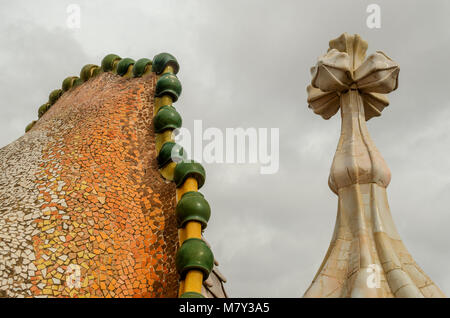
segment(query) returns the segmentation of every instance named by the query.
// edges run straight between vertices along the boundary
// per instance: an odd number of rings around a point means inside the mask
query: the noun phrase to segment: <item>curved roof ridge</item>
[[[93,64],[87,64],[82,67],[79,76],[70,76],[65,78],[62,83],[61,88],[53,90],[49,95],[48,101],[40,106],[38,110],[38,119],[33,121],[26,126],[25,133],[29,131],[36,123],[56,102],[64,93],[71,90],[92,78],[104,72],[110,72],[126,78],[129,77],[141,77],[152,72],[157,74],[161,74],[165,66],[171,65],[175,74],[179,71],[179,65],[175,58],[170,53],[160,53],[153,58],[153,60],[146,58],[135,60],[131,58],[122,58],[115,54],[107,54],[102,60],[100,66]]]

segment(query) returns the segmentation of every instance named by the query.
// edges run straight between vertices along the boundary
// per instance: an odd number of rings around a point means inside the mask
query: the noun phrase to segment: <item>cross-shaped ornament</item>
[[[338,188],[354,184],[375,183],[386,188],[390,181],[390,171],[371,139],[366,127],[365,121],[376,116],[380,116],[382,111],[389,103],[385,95],[398,87],[399,65],[382,52],[378,51],[365,59],[368,45],[359,35],[349,35],[345,33],[339,37],[329,42],[329,49],[327,53],[319,58],[317,64],[311,68],[312,80],[307,89],[309,107],[316,113],[327,119],[333,116],[340,108],[342,116],[341,138],[333,162],[330,174],[329,185],[333,192],[338,193]]]

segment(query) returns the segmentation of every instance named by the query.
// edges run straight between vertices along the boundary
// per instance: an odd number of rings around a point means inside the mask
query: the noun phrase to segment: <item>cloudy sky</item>
[[[208,176],[206,185],[202,190],[214,210],[206,234],[222,270],[229,281],[226,285],[230,295],[257,297],[299,297],[308,288],[325,254],[333,231],[338,199],[327,187],[327,178],[339,136],[340,122],[339,114],[326,122],[307,108],[305,88],[310,81],[309,69],[320,55],[326,52],[328,41],[344,32],[360,34],[369,44],[368,54],[382,49],[401,66],[399,89],[389,95],[390,105],[381,116],[368,122],[369,131],[392,171],[392,181],[388,189],[392,214],[404,242],[416,261],[446,294],[450,296],[450,256],[448,252],[450,217],[450,109],[448,59],[450,48],[450,1],[437,1],[264,1],[193,1],[79,1],[0,1],[0,148],[22,136],[25,125],[37,117],[37,108],[47,100],[50,91],[59,87],[65,77],[78,74],[82,66],[88,63],[98,64],[108,52],[131,58],[151,57],[166,50],[176,56],[181,65],[179,77],[183,85],[183,93],[176,106],[183,117],[183,125],[192,130],[194,120],[201,119],[204,127],[231,128],[235,127],[280,128],[280,167],[277,174],[261,176],[258,165],[205,164]],[[366,8],[372,2],[381,6],[381,29],[368,29]],[[67,5],[77,3],[81,9],[81,29],[67,28]]]

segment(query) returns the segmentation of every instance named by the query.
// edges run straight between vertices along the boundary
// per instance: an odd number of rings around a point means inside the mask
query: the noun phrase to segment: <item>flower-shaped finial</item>
[[[329,49],[327,53],[319,58],[316,66],[311,68],[312,83],[307,87],[309,107],[317,114],[321,115],[325,119],[330,119],[340,108],[340,95],[350,89],[360,91],[364,104],[365,119],[368,120],[373,117],[381,115],[381,111],[389,104],[386,94],[396,89],[398,84],[399,65],[382,52],[378,51],[365,59],[367,44],[359,35],[349,35],[345,33],[339,37],[329,42]]]

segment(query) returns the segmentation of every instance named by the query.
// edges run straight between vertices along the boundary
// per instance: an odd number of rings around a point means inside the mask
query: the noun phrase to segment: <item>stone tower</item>
[[[366,58],[367,43],[358,35],[349,35],[345,33],[336,39],[330,41],[328,52],[319,58],[317,64],[311,70],[312,80],[307,89],[309,107],[325,119],[329,119],[340,110],[342,121],[340,138],[329,176],[329,187],[338,197],[338,210],[334,233],[327,253],[312,283],[305,293],[303,297],[446,297],[443,293],[422,270],[416,263],[405,247],[395,227],[388,204],[386,190],[391,178],[390,170],[371,139],[365,122],[375,116],[380,116],[382,111],[389,104],[385,94],[397,89],[398,83],[399,66],[385,54],[379,51]]]

